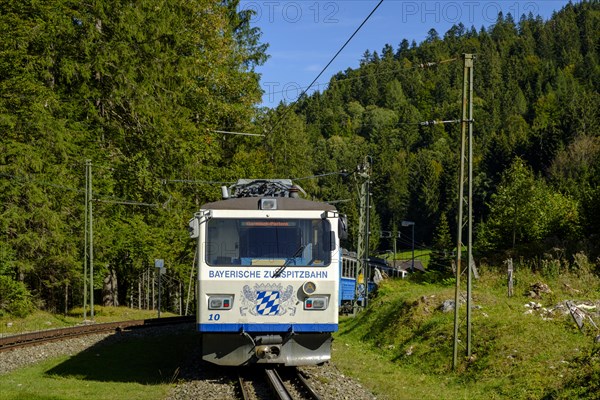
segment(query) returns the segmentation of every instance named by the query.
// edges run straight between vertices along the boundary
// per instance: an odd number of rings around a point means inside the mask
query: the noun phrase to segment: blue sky
[[[269,60],[256,70],[261,74],[261,85],[264,91],[262,106],[275,107],[281,101],[292,103],[301,92],[318,74],[376,5],[377,0],[241,0],[240,9],[252,9],[257,12],[252,21],[252,26],[258,26],[262,31],[262,42],[269,43]],[[522,14],[532,13],[549,20],[553,11],[559,11],[569,1],[561,0],[521,1],[517,0],[478,1],[470,0],[446,1],[418,0],[385,0],[344,50],[329,67],[311,90],[323,90],[332,75],[348,68],[356,68],[365,50],[380,52],[387,42],[396,50],[403,38],[419,43],[423,41],[432,27],[442,36],[454,24],[461,22],[468,28],[475,26],[478,30],[483,26],[488,27],[495,22],[498,12],[511,13],[517,21]]]

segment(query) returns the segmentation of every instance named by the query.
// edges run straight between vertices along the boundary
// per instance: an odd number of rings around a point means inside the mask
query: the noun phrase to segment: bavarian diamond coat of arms
[[[240,315],[245,316],[247,312],[255,316],[279,316],[288,313],[293,316],[296,310],[294,298],[293,288],[290,284],[284,289],[282,284],[257,284],[252,288],[248,285],[244,286],[242,292],[242,304],[240,308]]]

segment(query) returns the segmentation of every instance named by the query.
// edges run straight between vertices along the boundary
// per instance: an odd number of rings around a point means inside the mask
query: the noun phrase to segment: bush
[[[32,295],[23,283],[15,281],[9,277],[0,275],[0,316],[6,313],[18,317],[24,317],[31,313],[35,308],[32,299]]]

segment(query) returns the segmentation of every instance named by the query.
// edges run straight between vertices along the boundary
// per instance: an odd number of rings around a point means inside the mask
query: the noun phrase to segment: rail
[[[293,400],[292,396],[286,388],[281,378],[275,369],[265,369],[266,376],[269,383],[275,396],[277,396],[277,400]]]
[[[240,392],[243,400],[250,400],[251,398],[245,381],[241,374],[238,373],[238,381],[240,389]]]
[[[312,400],[321,400],[319,395],[317,394],[309,383],[304,375],[301,371],[296,369],[296,379],[297,377],[299,383],[306,395],[308,397]]]
[[[179,317],[157,318],[141,320],[134,320],[95,324],[39,331],[9,336],[0,338],[0,352],[15,348],[55,341],[63,340],[69,338],[113,331],[121,331],[129,329],[146,328],[158,326],[190,323],[195,320],[195,316],[181,316]]]

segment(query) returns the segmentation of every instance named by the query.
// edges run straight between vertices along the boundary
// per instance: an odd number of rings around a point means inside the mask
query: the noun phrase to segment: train
[[[285,366],[320,365],[330,360],[332,335],[337,330],[340,301],[340,276],[342,252],[340,241],[347,236],[347,220],[333,205],[301,198],[302,189],[287,179],[242,180],[229,187],[222,187],[223,200],[204,204],[189,222],[190,237],[197,241],[196,252],[197,277],[196,294],[197,308],[196,325],[201,337],[201,352],[203,360],[222,366],[241,366],[257,364],[273,364]]]
[[[365,285],[364,274],[360,274],[357,281],[357,274],[360,270],[361,263],[356,253],[342,248],[342,255],[340,277],[339,309],[341,314],[346,314],[353,313],[355,306],[363,307],[365,304]],[[377,286],[374,280],[376,268],[380,267],[379,263],[375,263],[371,261],[369,271],[367,282],[368,293],[371,294],[377,290]]]

